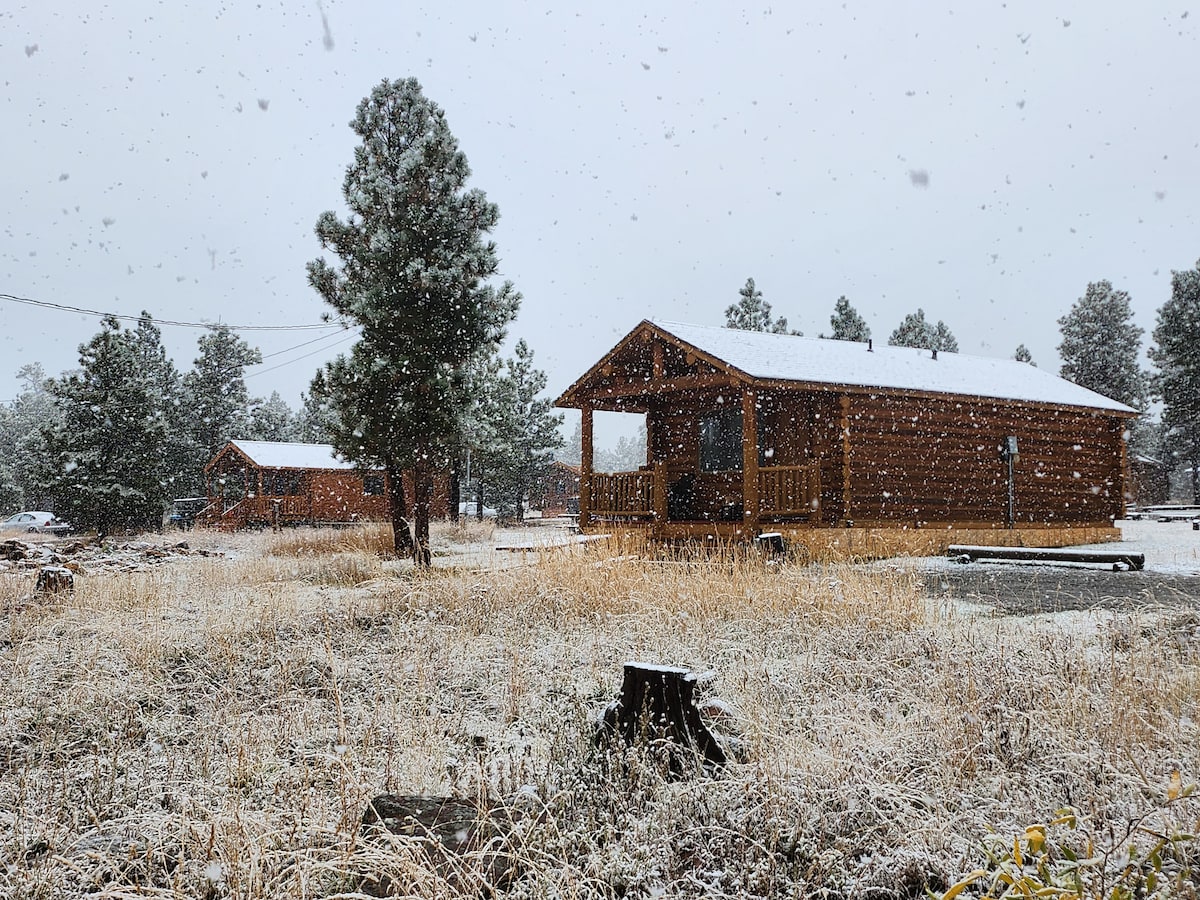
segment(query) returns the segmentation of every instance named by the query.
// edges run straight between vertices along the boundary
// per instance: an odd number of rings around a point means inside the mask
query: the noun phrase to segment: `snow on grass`
[[[1174,766],[1192,781],[1200,768],[1197,618],[1185,607],[1108,612],[1109,627],[1076,628],[1064,614],[1014,617],[930,595],[925,574],[894,562],[869,566],[780,566],[717,557],[666,566],[601,546],[539,554],[507,570],[450,567],[420,574],[374,555],[383,535],[343,532],[196,537],[236,552],[236,558],[189,559],[148,572],[83,579],[75,594],[28,603],[19,590],[0,594],[0,895],[47,896],[86,891],[168,897],[355,895],[368,875],[387,872],[415,896],[473,896],[482,861],[464,857],[457,877],[404,841],[387,846],[364,840],[357,829],[367,799],[380,792],[450,794],[489,804],[507,800],[536,812],[518,818],[515,881],[497,888],[500,896],[794,896],[818,892],[918,896],[924,887],[941,890],[982,861],[980,842],[989,829],[1018,830],[1072,804],[1099,836],[1158,806]],[[616,696],[627,658],[718,673],[704,688],[746,754],[719,776],[672,782],[641,757],[605,758],[592,744],[594,718]],[[501,537],[463,535],[460,546],[485,546]],[[1189,799],[1162,815],[1196,818]]]

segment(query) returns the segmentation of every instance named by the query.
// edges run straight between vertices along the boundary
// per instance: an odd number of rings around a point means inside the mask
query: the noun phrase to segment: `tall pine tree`
[[[786,318],[773,319],[771,305],[763,299],[763,294],[757,288],[753,278],[748,278],[745,285],[740,289],[738,302],[729,306],[725,311],[726,321],[725,328],[787,334],[788,330]],[[798,336],[801,332],[792,332]]]
[[[1193,269],[1172,272],[1172,297],[1159,309],[1150,355],[1158,371],[1154,380],[1154,393],[1163,403],[1163,442],[1174,458],[1184,464],[1189,470],[1194,503],[1200,504],[1200,340],[1200,266],[1200,260]]]
[[[243,439],[249,437],[251,401],[245,382],[245,367],[263,362],[261,352],[244,341],[227,325],[215,325],[197,341],[200,354],[194,361],[193,370],[185,375],[183,380],[192,427],[192,436],[201,468],[228,440]]]
[[[833,331],[827,338],[836,340],[866,342],[871,338],[871,331],[865,320],[852,305],[848,299],[843,295],[835,302],[835,309],[830,321]],[[826,338],[822,333],[821,337]]]
[[[301,395],[301,407],[297,413],[294,432],[296,440],[309,443],[331,443],[336,425],[336,414],[329,396],[323,370],[319,370],[311,383],[309,392]]]
[[[888,344],[894,346],[909,347],[948,352],[958,352],[959,347],[955,338],[943,321],[939,320],[935,327],[926,320],[923,309],[919,308],[916,313],[907,315],[900,325],[889,337]]]
[[[298,422],[289,405],[282,398],[277,391],[273,391],[268,400],[259,402],[250,410],[249,435],[253,440],[283,442],[297,440]]]
[[[96,529],[102,536],[112,531],[159,528],[169,492],[169,423],[158,371],[146,361],[165,362],[156,329],[145,314],[136,331],[124,331],[115,317],[103,318],[100,332],[79,348],[79,370],[49,383],[62,414],[62,423],[47,425],[44,433],[56,514],[68,516],[79,527]]]
[[[48,389],[49,382],[41,365],[35,363],[22,366],[16,374],[22,389],[11,403],[0,409],[0,509],[23,509],[52,510],[53,500],[47,488],[51,475],[46,465],[47,451],[42,429],[55,427],[61,416],[55,399]]]
[[[547,472],[554,458],[553,453],[562,443],[559,427],[564,417],[554,413],[551,399],[539,397],[547,383],[546,375],[533,367],[533,352],[523,339],[516,344],[514,357],[504,361],[504,371],[495,380],[491,392],[492,402],[487,406],[491,417],[486,428],[487,441],[478,455],[480,476],[485,472],[495,496],[497,509],[519,520],[523,514],[523,501],[538,479]]]
[[[1061,342],[1057,349],[1062,360],[1061,377],[1138,410],[1145,409],[1147,396],[1147,377],[1139,362],[1143,329],[1134,324],[1129,293],[1115,289],[1108,280],[1088,284],[1085,294],[1076,301],[1067,314],[1059,319]]]
[[[322,257],[308,264],[309,283],[339,313],[363,329],[351,352],[325,367],[324,380],[337,414],[332,444],[349,459],[367,466],[383,466],[392,475],[394,546],[399,552],[411,545],[417,565],[429,566],[429,509],[434,468],[450,467],[461,445],[462,415],[469,405],[465,375],[475,356],[493,354],[518,308],[519,296],[508,282],[497,288],[488,283],[499,267],[495,245],[487,238],[499,219],[498,208],[479,189],[466,189],[471,170],[439,107],[425,97],[417,80],[383,81],[359,105],[351,126],[361,140],[342,185],[349,216],[342,222],[332,211],[321,214],[315,229],[322,246],[340,260],[337,268]],[[409,535],[401,488],[401,470],[411,467],[414,472],[415,539]]]

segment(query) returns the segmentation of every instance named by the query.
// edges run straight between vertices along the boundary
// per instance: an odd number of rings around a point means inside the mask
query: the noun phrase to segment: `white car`
[[[27,511],[17,513],[0,522],[0,532],[42,533],[57,534],[64,534],[70,530],[70,525],[57,519],[52,513],[40,511]]]

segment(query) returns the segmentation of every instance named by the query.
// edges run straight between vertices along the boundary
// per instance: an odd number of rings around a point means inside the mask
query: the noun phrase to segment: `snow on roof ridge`
[[[866,342],[807,337],[652,319],[650,324],[756,378],[973,396],[1134,413],[1132,408],[1029,364],[1009,359],[943,351],[935,359],[929,350],[880,344],[868,352]],[[788,344],[772,343],[771,338],[786,339]],[[793,352],[803,347],[810,352]]]
[[[253,462],[263,468],[336,469],[349,469],[358,468],[355,464],[339,457],[332,445],[301,442],[284,442],[235,439],[230,442]]]

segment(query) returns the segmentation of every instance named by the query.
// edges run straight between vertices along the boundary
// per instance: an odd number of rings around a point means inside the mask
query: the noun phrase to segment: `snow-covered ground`
[[[961,612],[1025,616],[1055,616],[1063,623],[1077,614],[1092,619],[1097,612],[1111,619],[1112,612],[1200,609],[1200,531],[1193,531],[1188,522],[1118,521],[1123,537],[1122,542],[1088,545],[1100,549],[1124,549],[1145,554],[1146,570],[1114,572],[1106,565],[1007,561],[985,561],[963,564],[945,557],[885,561],[874,565],[912,570],[923,578],[931,601],[952,605]]]
[[[1189,522],[1160,522],[1145,520],[1117,522],[1123,536],[1120,546],[1145,553],[1148,571],[1184,575],[1200,575],[1200,531],[1193,530]],[[1113,548],[1112,544],[1096,546]]]

